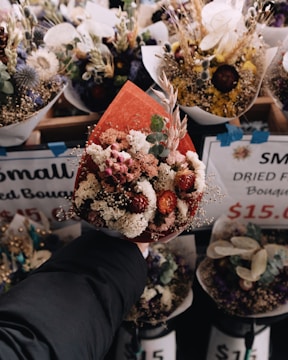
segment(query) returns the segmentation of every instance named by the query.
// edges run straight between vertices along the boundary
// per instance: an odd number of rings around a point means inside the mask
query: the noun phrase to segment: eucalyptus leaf
[[[149,143],[156,144],[160,143],[161,141],[165,141],[167,138],[166,134],[164,134],[160,132],[156,132],[152,133],[148,135],[147,135],[146,139]]]
[[[150,128],[152,132],[161,132],[163,130],[165,123],[163,117],[159,116],[161,115],[153,115],[151,119],[151,123]]]
[[[159,145],[155,145],[150,148],[149,153],[153,154],[155,157],[159,157],[162,152],[163,152],[164,148],[164,146],[160,144]]]
[[[164,149],[160,154],[159,156],[163,158],[166,157],[168,157],[169,153],[169,149],[165,148]]]

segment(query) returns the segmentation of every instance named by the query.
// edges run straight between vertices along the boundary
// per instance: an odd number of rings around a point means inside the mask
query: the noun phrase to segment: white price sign
[[[68,198],[72,196],[79,158],[83,150],[67,148],[64,143],[52,143],[50,148],[33,150],[21,150],[2,152],[0,155],[0,217],[10,221],[16,213],[27,216],[38,223],[41,219],[39,213],[39,209],[48,217],[52,224],[59,225],[56,214],[60,206],[69,206]]]
[[[135,338],[133,341],[133,337],[125,328],[120,328],[118,333],[118,337],[116,353],[116,360],[176,360],[176,334],[175,329],[164,335],[159,334],[159,337],[151,338],[144,339],[140,337],[136,349],[135,346]]]
[[[245,353],[246,351],[244,338],[238,337],[233,337],[221,332],[220,330],[213,326],[211,330],[210,338],[206,360],[241,360],[245,358]],[[269,358],[270,346],[269,348],[270,340],[270,327],[267,327],[259,333],[255,335],[255,337],[249,359],[252,360],[268,360]]]
[[[251,135],[244,135],[242,139],[238,141],[234,141],[228,146],[222,146],[220,141],[213,137],[207,137],[204,144],[202,160],[206,165],[206,171],[207,175],[212,175],[214,183],[219,186],[224,197],[218,202],[208,204],[205,208],[207,212],[207,217],[217,218],[224,213],[231,219],[244,219],[264,227],[277,228],[287,228],[288,224],[288,136],[269,136],[268,141],[261,143],[251,143]]]
[[[175,331],[171,331],[171,332],[164,336],[155,339],[141,340],[141,347],[142,351],[139,359],[144,360],[176,360],[176,335]]]

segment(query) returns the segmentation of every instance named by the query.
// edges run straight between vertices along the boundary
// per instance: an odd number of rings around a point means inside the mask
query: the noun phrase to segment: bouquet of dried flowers
[[[187,252],[183,254],[177,246],[170,246],[173,242],[178,244],[181,239],[176,238],[170,244],[156,243],[152,244],[149,249],[149,253],[146,259],[148,269],[146,286],[143,293],[138,301],[131,309],[125,319],[125,321],[130,321],[141,327],[148,325],[155,325],[164,323],[173,316],[174,312],[181,313],[180,309],[185,310],[192,304],[192,284],[194,272],[193,263],[191,252],[187,248],[187,241],[185,247]],[[184,235],[181,243],[185,243]]]
[[[288,36],[279,47],[277,53],[275,57],[268,68],[264,79],[264,83],[265,87],[268,92],[274,99],[279,108],[283,111],[283,112],[287,117],[288,111]]]
[[[43,222],[37,223],[19,214],[15,214],[10,223],[1,218],[0,247],[0,293],[8,291],[11,287],[27,277],[30,272],[38,267],[47,260],[49,259],[52,253],[64,245],[60,238],[47,227],[47,219],[42,215]]]
[[[178,91],[178,102],[182,109],[196,121],[202,124],[213,124],[227,121],[240,116],[250,108],[258,95],[267,65],[271,59],[263,41],[257,31],[255,15],[251,10],[244,16],[241,9],[222,1],[213,1],[205,5],[199,0],[189,2],[190,9],[183,8],[181,14],[186,13],[188,15],[179,17],[177,12],[166,9],[173,20],[176,31],[177,41],[163,48],[153,49],[146,47],[142,47],[143,60],[146,67],[157,84],[159,75],[164,71],[169,81]]]
[[[288,21],[288,5],[286,1],[278,1],[278,0],[271,2],[263,0],[248,0],[244,2],[243,12],[246,13],[252,11],[255,16],[257,23],[257,28],[259,32],[263,38],[266,44],[271,47],[275,46],[279,46],[288,34],[288,29],[287,25]],[[258,11],[254,12],[255,7]]]
[[[76,180],[73,201],[75,212],[82,218],[97,227],[111,230],[133,241],[166,241],[173,238],[184,230],[192,228],[199,222],[198,210],[203,196],[206,190],[205,173],[205,166],[196,153],[192,142],[186,131],[187,117],[181,121],[178,107],[174,108],[177,97],[167,79],[163,78],[163,86],[167,92],[167,97],[161,92],[156,92],[162,101],[169,108],[168,112],[156,101],[131,82],[127,82],[110,105],[92,132],[88,141],[80,163]]]
[[[66,91],[67,99],[77,106],[89,112],[105,110],[127,80],[131,81],[144,90],[148,89],[153,82],[149,74],[142,63],[141,46],[158,44],[156,39],[149,28],[140,31],[137,24],[136,4],[127,1],[124,7],[126,11],[119,9],[117,13],[113,12],[91,3],[87,2],[86,15],[76,25],[66,21],[51,27],[44,37],[45,44],[55,52],[60,63],[60,73],[68,77],[71,82],[70,92]],[[95,12],[108,14],[109,20],[105,23],[107,17],[104,16],[100,23],[94,16]],[[115,24],[110,25],[115,17]],[[158,32],[155,28],[154,34]]]
[[[244,223],[233,221],[225,217],[220,217],[215,223],[212,232],[211,242],[206,251],[206,256],[197,269],[197,277],[208,294],[216,303],[218,308],[231,315],[242,316],[272,316],[287,311],[288,291],[288,246],[287,241],[282,244],[272,231],[264,230],[252,223]]]
[[[7,126],[25,122],[19,131],[20,142],[22,142],[29,136],[29,132],[25,135],[25,129],[32,130],[41,119],[40,113],[43,117],[48,108],[57,98],[64,88],[64,82],[63,78],[59,76],[59,63],[57,58],[54,53],[50,52],[43,46],[39,35],[37,18],[30,10],[29,4],[26,0],[22,0],[18,4],[14,4],[10,9],[3,17],[0,28],[0,104],[1,108],[0,119],[0,136],[2,133],[1,145],[7,145],[5,141]],[[13,135],[16,139],[15,126],[11,126],[11,130],[12,134],[7,134],[12,137],[12,145],[18,145],[17,141],[13,143]],[[24,135],[20,132],[24,131]],[[35,119],[36,121],[30,124]]]

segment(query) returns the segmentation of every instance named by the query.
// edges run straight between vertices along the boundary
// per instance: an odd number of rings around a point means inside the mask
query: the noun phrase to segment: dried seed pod
[[[255,250],[260,248],[260,244],[254,239],[250,237],[244,236],[233,236],[230,240],[233,245],[238,248],[247,249],[251,249]]]
[[[232,247],[216,246],[214,249],[215,252],[220,255],[224,256],[228,256],[241,255],[249,252],[249,250],[245,249],[235,248],[237,247]]]
[[[253,257],[252,256],[251,268],[252,276],[254,277],[258,277],[264,273],[265,271],[266,270],[268,257],[266,249],[262,249],[258,251],[257,251]]]
[[[206,251],[206,255],[210,258],[213,259],[217,259],[223,257],[223,255],[221,255],[215,251],[215,247],[233,247],[233,246],[229,241],[223,240],[217,240],[217,241],[210,243]]]
[[[250,269],[241,266],[237,266],[236,268],[236,272],[239,277],[244,280],[252,282],[255,282],[259,280],[260,276],[256,277],[254,275]]]

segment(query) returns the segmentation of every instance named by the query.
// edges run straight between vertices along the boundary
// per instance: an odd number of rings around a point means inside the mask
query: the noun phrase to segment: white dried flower
[[[59,62],[55,54],[45,49],[39,49],[33,52],[27,57],[26,64],[35,69],[39,76],[40,80],[45,81],[50,80],[54,75],[55,77],[58,73],[59,67]]]
[[[146,141],[146,134],[142,133],[144,132],[134,130],[130,130],[128,136],[127,134],[127,139],[131,147],[131,151],[132,153],[136,153],[141,151],[144,153],[148,153],[151,146],[151,144],[150,143]]]
[[[162,163],[159,165],[158,172],[158,176],[156,184],[155,182],[155,187],[156,191],[167,190],[175,191],[174,182],[176,172],[166,163]]]
[[[74,200],[77,207],[81,206],[84,202],[86,200],[95,198],[95,194],[99,191],[101,187],[97,179],[94,174],[90,173],[87,176],[86,180],[81,182],[79,186],[79,187],[75,193],[75,200]]]

